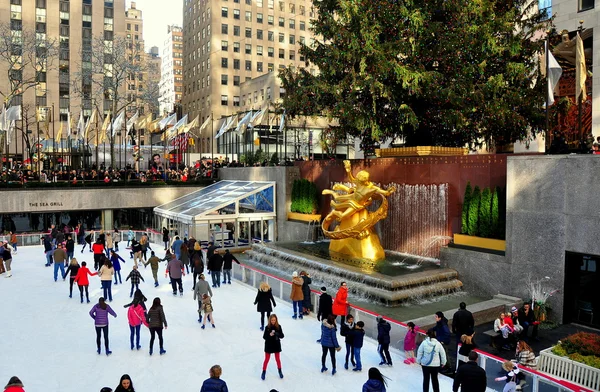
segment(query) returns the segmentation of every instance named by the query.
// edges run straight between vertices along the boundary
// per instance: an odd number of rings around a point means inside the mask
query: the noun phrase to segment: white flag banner
[[[282,114],[280,119],[280,123],[278,131],[281,132],[283,131],[285,123],[285,108]]]
[[[202,125],[200,127],[198,133],[200,134],[208,125],[211,121],[212,119],[212,115],[213,114],[209,115]]]
[[[0,131],[5,131],[8,129],[8,125],[6,119],[6,107],[3,106],[2,111],[0,114]]]
[[[224,118],[221,126],[219,131],[215,137],[215,139],[216,139],[222,136],[228,129],[233,122],[234,120],[234,116],[229,117],[225,118]]]
[[[253,112],[251,111],[250,111],[241,119],[237,125],[235,132],[239,134],[244,131],[244,127],[250,120],[253,116]]]
[[[248,126],[252,128],[258,125],[261,125],[262,121],[262,120],[264,117],[265,113],[267,113],[267,108],[263,108],[263,109],[256,113],[252,118]]]
[[[22,119],[21,110],[21,106],[11,106],[6,112],[6,121],[9,122],[16,121],[14,122],[19,121]]]
[[[127,134],[129,134],[130,133],[132,128],[136,122],[139,117],[139,112],[136,112],[127,122],[126,126]]]
[[[176,113],[167,117],[160,121],[158,125],[159,125],[160,130],[163,131],[167,126],[171,125],[175,125],[177,122],[177,117]]]
[[[547,74],[548,89],[549,105],[552,105],[554,102],[554,91],[558,83],[563,71],[559,64],[553,55],[551,51],[548,51],[548,76]]]
[[[125,110],[123,110],[114,120],[112,124],[112,137],[114,137],[117,131],[121,129],[123,125],[125,118]]]
[[[85,124],[83,114],[83,112],[80,112],[80,115],[78,123],[77,128],[76,140],[82,139],[85,131]]]
[[[585,83],[587,78],[587,74],[583,41],[583,40],[577,32],[576,43],[576,90],[575,94],[576,102],[582,94],[582,102],[585,102],[587,100],[587,96]]]

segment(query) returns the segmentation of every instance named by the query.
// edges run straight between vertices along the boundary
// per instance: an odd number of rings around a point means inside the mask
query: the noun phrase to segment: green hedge
[[[294,181],[292,189],[292,195],[291,212],[310,214],[316,213],[318,210],[318,193],[316,185],[312,182],[304,179]]]
[[[583,332],[579,332],[561,340],[558,345],[554,346],[552,352],[557,355],[567,357],[575,361],[600,369],[600,336],[596,334]]]
[[[470,182],[468,182],[465,189],[461,220],[462,226],[462,233],[485,238],[505,239],[505,218],[506,208],[504,191],[499,186],[493,189],[485,187],[482,191],[477,185],[472,190]]]

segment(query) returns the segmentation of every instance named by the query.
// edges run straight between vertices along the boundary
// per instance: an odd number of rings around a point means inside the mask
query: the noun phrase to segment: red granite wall
[[[449,223],[449,229],[455,233],[460,232],[461,212],[464,189],[469,180],[473,186],[488,187],[506,187],[506,169],[507,155],[474,155],[450,157],[426,157],[384,158],[361,160],[352,160],[352,168],[353,174],[363,169],[369,171],[372,182],[381,183],[384,187],[391,182],[414,185],[421,184],[427,185],[449,183],[449,189]],[[338,182],[347,181],[342,161],[317,161],[295,162],[296,166],[300,168],[301,177],[316,182],[319,191],[329,188],[332,182]],[[321,200],[321,213],[325,214],[329,212],[329,195]]]

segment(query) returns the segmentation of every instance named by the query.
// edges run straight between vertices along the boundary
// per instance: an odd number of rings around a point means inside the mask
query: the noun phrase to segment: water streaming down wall
[[[419,256],[438,259],[441,246],[446,245],[451,235],[448,222],[448,184],[420,185],[412,185],[391,183],[382,187],[386,189],[391,186],[396,186],[396,191],[388,199],[389,204],[388,217],[377,224],[374,229],[379,235],[384,249]],[[373,211],[379,207],[380,202],[376,201],[368,209]],[[350,183],[343,184],[351,187]]]

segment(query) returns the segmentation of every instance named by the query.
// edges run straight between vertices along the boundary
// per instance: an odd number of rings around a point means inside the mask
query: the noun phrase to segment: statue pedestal
[[[353,238],[337,239],[331,240],[329,248],[330,252],[334,252],[345,255],[351,258],[357,258],[375,261],[383,260],[385,257],[385,253],[380,243],[378,235],[368,228],[369,235],[362,239]],[[355,226],[363,219],[368,218],[368,211],[361,210],[339,224],[334,231],[344,230]]]

